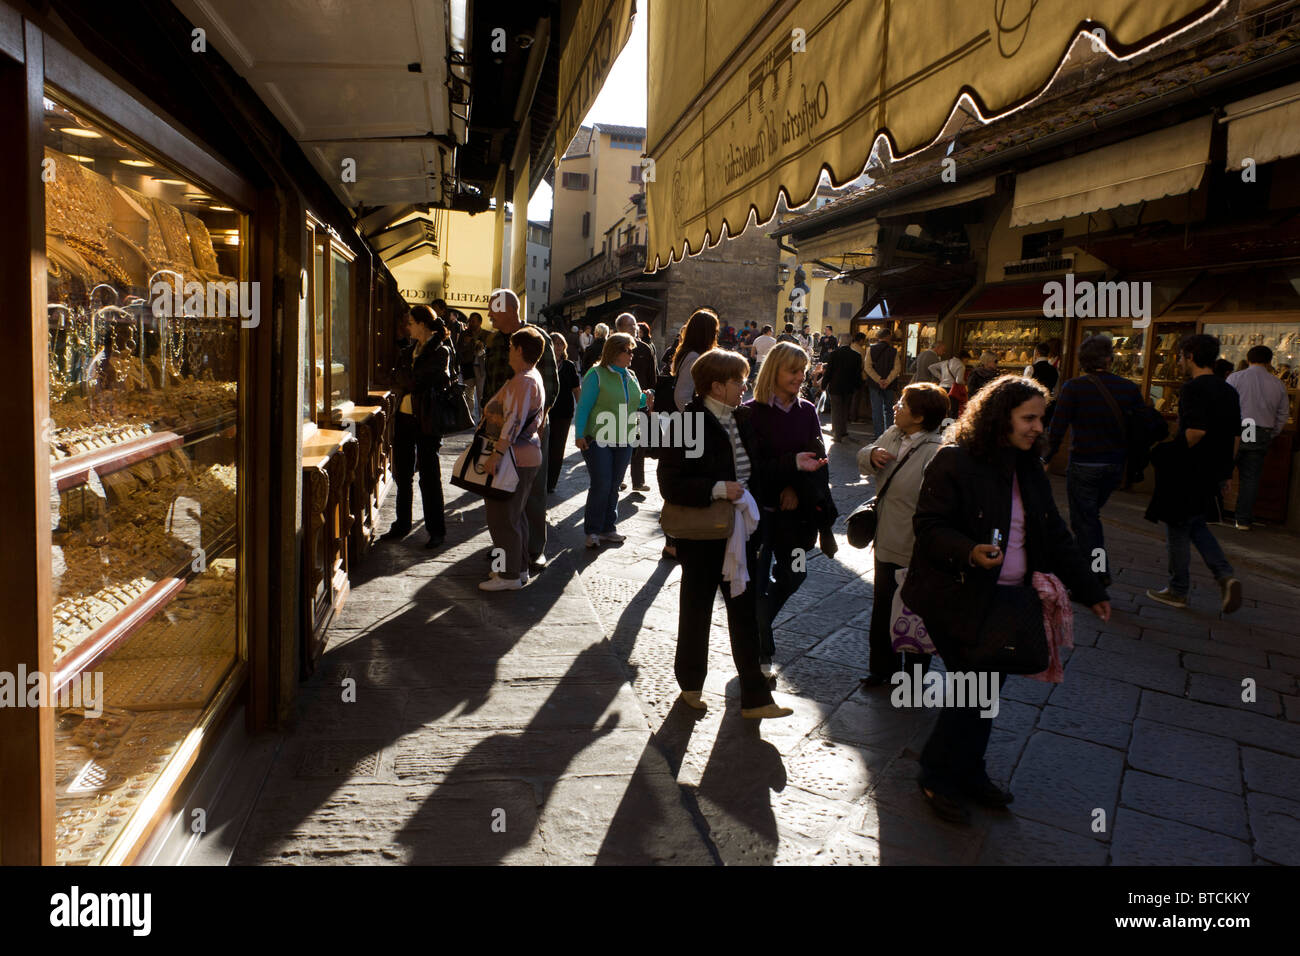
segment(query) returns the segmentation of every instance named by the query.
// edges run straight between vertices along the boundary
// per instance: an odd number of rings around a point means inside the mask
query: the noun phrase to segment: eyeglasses
[[[626,348],[621,350],[621,354],[626,354],[631,355],[635,353],[635,348]]]

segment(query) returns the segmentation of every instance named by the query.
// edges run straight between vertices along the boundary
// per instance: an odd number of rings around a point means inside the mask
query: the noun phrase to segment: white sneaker
[[[760,670],[765,678],[771,679],[774,673],[773,664],[770,662],[762,662],[760,665]]]
[[[486,580],[479,583],[478,589],[486,591],[520,590],[524,585],[524,578],[514,578],[499,576],[490,577]]]
[[[589,534],[586,538],[586,547],[589,549],[595,549],[600,547],[601,541],[601,535]]]
[[[603,533],[599,536],[602,541],[616,543],[620,543],[626,541],[626,537],[616,532]]]

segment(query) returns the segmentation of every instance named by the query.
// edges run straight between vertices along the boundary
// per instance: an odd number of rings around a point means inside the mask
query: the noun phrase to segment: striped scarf
[[[751,470],[750,460],[743,446],[734,417],[734,408],[716,400],[709,396],[704,396],[705,405],[727,432],[731,442],[737,482],[743,484],[747,483]]]

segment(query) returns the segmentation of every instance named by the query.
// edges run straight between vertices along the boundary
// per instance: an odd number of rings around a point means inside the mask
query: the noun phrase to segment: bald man
[[[510,347],[509,337],[527,322],[519,317],[519,299],[509,288],[493,291],[489,299],[489,316],[495,330],[486,342],[484,358],[484,398],[487,402],[514,374],[509,362]],[[529,539],[530,571],[539,572],[547,565],[544,553],[547,533],[546,514],[546,483],[544,479],[534,481],[525,510],[528,523]],[[536,367],[543,380],[545,399],[545,410],[548,416],[560,387],[554,348],[549,336],[545,336],[545,349]],[[549,424],[545,416],[538,432],[542,453],[542,461],[538,475],[545,476],[548,472]]]

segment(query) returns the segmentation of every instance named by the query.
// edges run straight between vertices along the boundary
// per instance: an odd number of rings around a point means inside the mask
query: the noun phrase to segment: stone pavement
[[[232,856],[235,863],[803,863],[1300,864],[1300,594],[1296,537],[1281,533],[1216,530],[1245,585],[1245,605],[1226,620],[1217,613],[1217,588],[1195,557],[1192,608],[1179,612],[1145,600],[1146,587],[1165,584],[1162,529],[1141,519],[1142,500],[1120,493],[1106,511],[1115,614],[1107,625],[1076,606],[1075,643],[1062,685],[1008,679],[988,750],[989,773],[1016,793],[1008,814],[977,810],[971,827],[936,820],[918,795],[916,758],[935,713],[891,707],[888,689],[862,691],[871,603],[870,553],[843,546],[834,560],[812,551],[807,581],[778,622],[777,700],[795,708],[793,718],[757,723],[741,719],[721,600],[716,604],[705,717],[677,703],[673,666],[680,569],[660,560],[659,493],[625,495],[619,507],[623,545],[586,551],[581,532],[586,470],[571,443],[559,489],[551,498],[550,567],[522,592],[478,592],[490,544],[478,498],[448,487],[448,544],[435,553],[424,552],[422,526],[402,544],[383,544],[369,557],[331,634],[321,669],[303,687],[296,723],[285,734]],[[832,478],[843,516],[872,492],[857,476],[855,439],[831,449]],[[445,443],[443,474],[468,439],[457,435]],[[1255,700],[1242,702],[1245,678],[1255,681]],[[356,682],[355,703],[343,700],[347,677]]]

